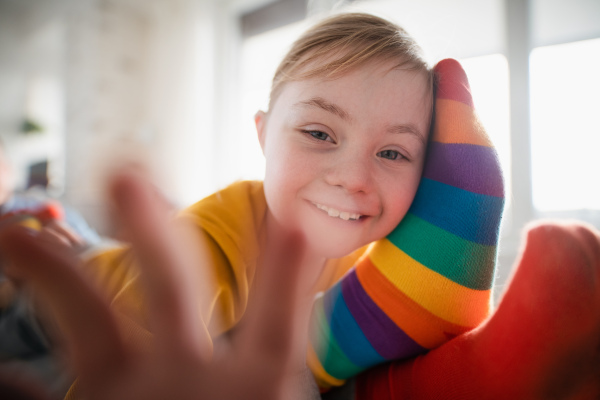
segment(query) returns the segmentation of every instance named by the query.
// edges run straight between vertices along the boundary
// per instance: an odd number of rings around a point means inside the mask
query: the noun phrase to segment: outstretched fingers
[[[31,287],[40,300],[46,303],[52,311],[59,327],[65,336],[65,342],[76,371],[84,378],[96,376],[101,371],[114,370],[125,361],[126,355],[115,320],[111,314],[107,301],[100,295],[82,273],[78,259],[69,251],[55,249],[52,245],[39,240],[26,229],[18,226],[3,228],[0,232],[0,251],[10,267],[6,271],[8,276],[20,281]]]
[[[257,268],[253,292],[241,331],[237,337],[239,348],[243,351],[252,351],[257,353],[267,366],[271,366],[276,370],[271,372],[282,376],[288,372],[290,359],[295,352],[297,346],[301,346],[302,327],[297,316],[303,314],[301,308],[310,306],[300,302],[299,282],[301,281],[301,267],[304,248],[304,240],[300,234],[290,234],[285,237],[279,238],[278,242],[264,257],[261,264]]]
[[[117,217],[123,222],[133,246],[141,272],[141,278],[152,331],[154,335],[157,350],[173,355],[207,357],[210,337],[201,319],[195,291],[202,289],[193,287],[198,281],[194,275],[193,268],[208,268],[208,266],[197,266],[191,256],[192,252],[183,245],[183,239],[174,228],[169,210],[149,182],[144,179],[142,175],[130,171],[117,176],[112,183],[111,191],[116,207]]]

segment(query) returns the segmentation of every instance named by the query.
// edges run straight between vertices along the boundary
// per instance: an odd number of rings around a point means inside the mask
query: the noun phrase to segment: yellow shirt
[[[204,310],[202,315],[211,333],[218,335],[234,326],[244,314],[259,254],[259,238],[264,222],[267,206],[261,181],[240,181],[203,199],[181,212],[178,217],[192,222],[205,241],[204,245],[212,260],[211,265],[214,269],[215,285],[202,289],[211,291],[205,295],[212,300],[207,302],[209,308]],[[125,247],[102,252],[89,260],[87,266],[110,298],[114,307],[143,327],[147,327],[142,305],[141,293],[138,282],[138,271],[129,248]],[[348,270],[365,251],[365,247],[342,259],[330,260],[325,267],[316,285],[316,291],[323,291],[332,285]]]

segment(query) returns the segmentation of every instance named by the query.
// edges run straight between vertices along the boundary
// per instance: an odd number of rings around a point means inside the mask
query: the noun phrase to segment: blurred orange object
[[[29,209],[25,209],[9,212],[1,216],[0,217],[0,224],[19,224],[34,230],[41,230],[42,226],[43,226],[54,220],[64,220],[65,215],[64,210],[60,204],[56,202],[48,202],[34,208]]]

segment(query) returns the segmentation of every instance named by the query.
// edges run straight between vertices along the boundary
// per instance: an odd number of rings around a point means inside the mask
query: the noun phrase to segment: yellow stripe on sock
[[[448,341],[449,337],[461,334],[473,328],[453,324],[444,319],[434,315],[397,288],[391,281],[387,279],[373,263],[370,258],[366,256],[358,265],[356,269],[357,276],[365,291],[382,311],[401,329],[413,340],[423,347],[432,349]]]
[[[326,372],[320,362],[316,353],[313,348],[311,343],[309,341],[308,345],[307,356],[307,364],[309,368],[312,372],[319,387],[322,388],[338,387],[343,385],[345,382],[345,380],[341,380],[333,377]]]
[[[430,269],[413,259],[386,239],[376,242],[370,253],[371,261],[383,275],[401,291],[414,301],[433,314],[451,323],[463,326],[475,326],[482,322],[489,314],[491,309],[491,290],[476,290],[465,287]]]
[[[442,123],[435,123],[433,135],[431,140],[443,143],[464,143],[492,147],[494,147],[484,128],[481,124],[473,108],[465,104],[458,101],[446,99],[436,99],[436,121],[445,121]]]

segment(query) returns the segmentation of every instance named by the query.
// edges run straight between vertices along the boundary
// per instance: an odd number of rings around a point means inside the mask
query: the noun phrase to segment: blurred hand
[[[80,248],[84,246],[85,242],[66,222],[58,220],[52,220],[43,226],[37,237],[38,239],[61,246],[67,246],[76,248]]]
[[[83,396],[92,399],[251,399],[280,399],[291,369],[291,355],[298,344],[306,340],[301,333],[307,329],[298,326],[293,316],[301,310],[296,283],[299,279],[302,239],[294,235],[281,239],[281,245],[268,254],[256,277],[254,292],[243,320],[226,344],[213,354],[207,330],[200,318],[196,292],[203,289],[194,287],[193,271],[200,268],[178,243],[163,204],[153,194],[149,184],[132,174],[123,174],[114,179],[112,190],[118,216],[127,228],[141,269],[141,281],[154,338],[152,350],[143,354],[129,347],[120,334],[116,319],[107,302],[84,275],[73,250],[65,247],[59,250],[49,242],[37,240],[24,229],[15,226],[0,230],[0,250],[10,261],[7,275],[24,282],[49,304],[64,334],[69,358],[77,375]]]

